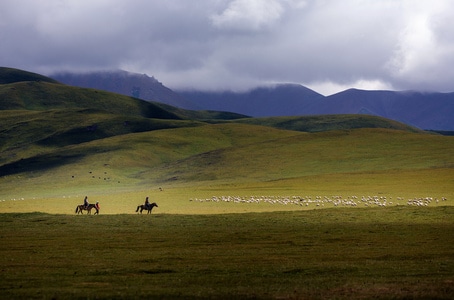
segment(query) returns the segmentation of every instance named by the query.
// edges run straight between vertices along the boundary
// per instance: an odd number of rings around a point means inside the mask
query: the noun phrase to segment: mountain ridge
[[[201,110],[226,111],[256,117],[292,116],[307,115],[340,114],[367,114],[380,116],[401,122],[427,130],[433,130],[450,131],[454,130],[454,102],[454,93],[423,92],[417,91],[365,90],[352,88],[327,96],[322,95],[302,85],[288,83],[260,86],[244,92],[224,91],[174,90],[170,89],[153,77],[143,74],[131,73],[124,71],[111,71],[110,73],[99,72],[60,76],[51,77],[66,84],[84,87],[96,88],[101,90],[118,91],[118,86],[122,86],[122,94],[136,97],[148,101],[153,97],[154,101],[186,109]],[[145,91],[156,91],[152,96],[147,96]],[[125,82],[121,82],[121,78],[126,78]]]

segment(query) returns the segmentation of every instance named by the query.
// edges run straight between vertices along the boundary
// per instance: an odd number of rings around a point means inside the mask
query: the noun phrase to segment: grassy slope
[[[238,178],[261,180],[272,180],[324,174],[362,172],[389,170],[419,169],[450,166],[454,166],[454,161],[446,150],[454,145],[454,140],[431,136],[423,136],[396,131],[382,130],[369,130],[365,129],[351,132],[331,132],[313,135],[303,134],[297,136],[281,137],[239,147],[235,147],[209,152],[187,160],[174,163],[171,171],[164,171],[166,175],[160,177],[168,178],[174,174],[182,179],[189,180],[196,174],[197,180],[227,179],[238,180]],[[190,170],[186,174],[181,170]]]
[[[40,110],[57,109],[80,108],[89,108],[115,114],[139,116],[150,118],[173,119],[181,119],[180,117],[163,109],[152,103],[112,93],[90,89],[86,89],[45,82],[19,82],[8,84],[0,85],[0,109],[5,110]]]
[[[0,68],[0,84],[6,84],[25,81],[41,81],[55,83],[59,83],[53,79],[50,78],[39,74],[26,71],[13,68],[1,67]]]
[[[76,88],[59,84],[45,77],[27,77],[27,72],[0,68],[0,80],[9,84],[0,84],[0,164],[7,164],[39,154],[46,154],[51,155],[55,148],[129,133],[190,126],[197,126],[202,123],[196,119],[236,118],[244,116],[234,114],[217,112],[197,112],[180,109],[106,92],[90,89]],[[33,81],[20,81],[27,78]]]
[[[46,111],[12,110],[0,111],[0,122],[2,126],[0,132],[0,163],[5,164],[12,163],[21,159],[32,157],[40,153],[52,153],[64,146],[80,144],[81,143],[134,132],[140,132],[190,126],[200,126],[200,122],[188,120],[170,120],[138,117],[127,115],[111,114],[101,111],[86,109],[55,109]]]
[[[321,115],[319,116],[305,116],[283,117],[254,118],[238,120],[237,122],[267,126],[284,129],[308,132],[319,132],[333,130],[369,128],[380,128],[393,129],[414,132],[423,132],[423,131],[411,126],[395,121],[376,116],[366,115]]]

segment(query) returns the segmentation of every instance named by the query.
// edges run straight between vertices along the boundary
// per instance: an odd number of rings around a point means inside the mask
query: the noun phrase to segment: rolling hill
[[[3,194],[18,188],[41,189],[51,181],[54,192],[64,189],[104,190],[131,189],[152,185],[169,185],[228,184],[242,182],[267,182],[333,174],[341,174],[438,169],[452,170],[454,159],[449,151],[454,145],[453,138],[428,133],[395,121],[368,115],[331,115],[304,117],[249,118],[243,115],[213,111],[192,111],[98,90],[73,87],[47,80],[18,81],[3,79],[8,83],[0,85],[0,182]],[[9,71],[7,76],[17,77]]]
[[[25,81],[41,81],[54,83],[58,83],[57,81],[48,77],[39,74],[13,68],[1,67],[0,68],[0,84],[4,84],[20,82]]]

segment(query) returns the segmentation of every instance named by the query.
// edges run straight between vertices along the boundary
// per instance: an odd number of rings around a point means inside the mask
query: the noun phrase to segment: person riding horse
[[[86,197],[85,195],[84,202],[84,207],[87,208],[89,204],[88,199],[87,195]]]
[[[149,201],[149,197],[146,197],[145,202],[145,204],[144,204],[147,209],[149,209],[150,205]]]

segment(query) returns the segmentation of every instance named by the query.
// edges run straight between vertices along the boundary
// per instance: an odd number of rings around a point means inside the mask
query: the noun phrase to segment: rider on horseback
[[[84,207],[87,208],[89,204],[88,199],[87,195],[86,197],[85,195],[84,203]]]
[[[149,201],[149,197],[146,197],[145,202],[145,204],[144,204],[147,209],[148,209],[150,205]]]

